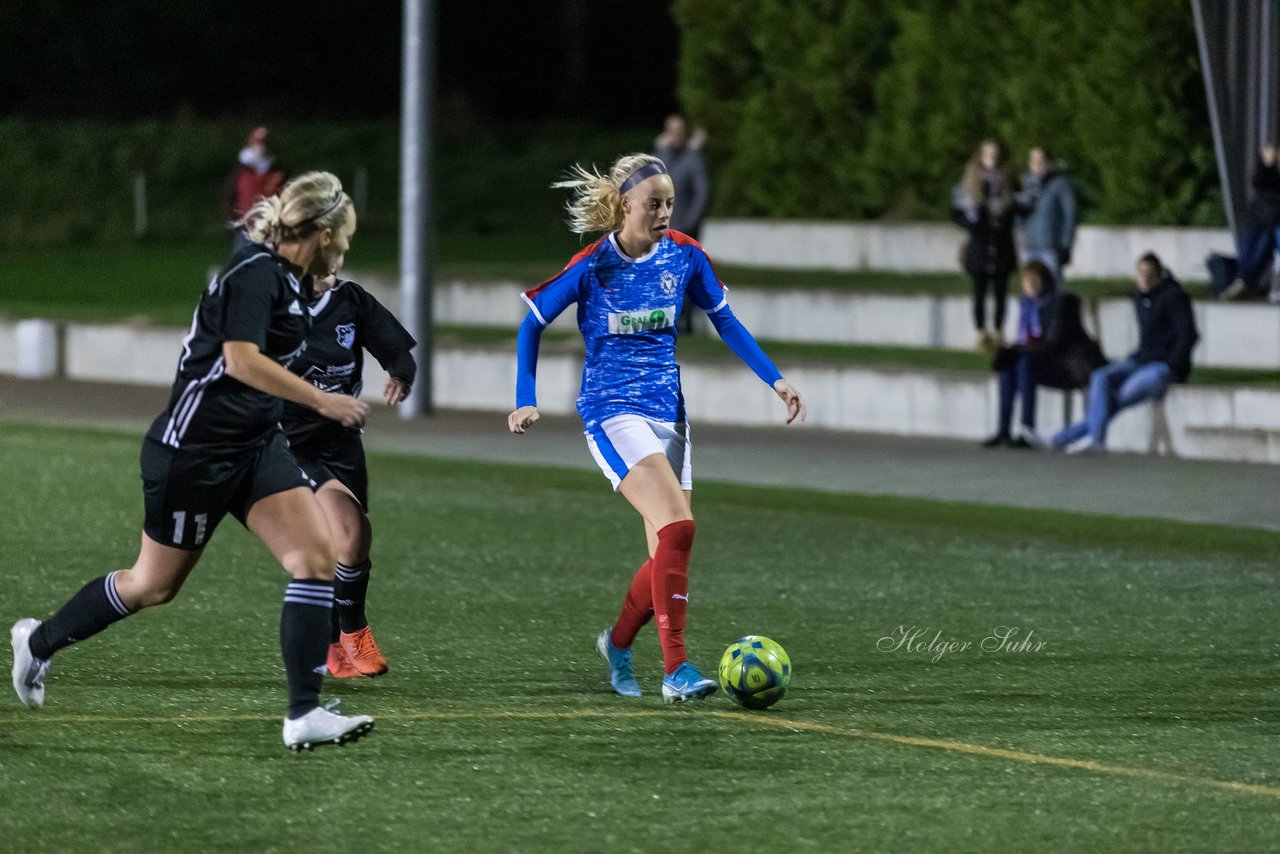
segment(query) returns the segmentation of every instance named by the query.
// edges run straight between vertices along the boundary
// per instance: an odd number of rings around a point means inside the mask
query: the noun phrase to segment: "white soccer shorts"
[[[636,414],[622,414],[605,420],[592,429],[584,432],[589,447],[594,458],[616,491],[632,467],[646,457],[662,453],[666,458],[685,491],[692,490],[691,450],[688,423],[657,422]]]

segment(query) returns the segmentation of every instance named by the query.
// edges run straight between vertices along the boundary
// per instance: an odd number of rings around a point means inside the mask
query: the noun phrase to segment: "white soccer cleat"
[[[13,687],[23,705],[30,707],[39,707],[43,705],[45,693],[44,680],[50,665],[50,661],[36,658],[30,650],[29,637],[41,623],[33,618],[25,618],[16,622],[11,629],[11,640],[14,658],[12,673]]]
[[[297,719],[285,719],[283,725],[283,739],[285,746],[295,751],[312,750],[317,746],[332,745],[344,745],[357,740],[370,732],[374,725],[374,719],[368,715],[345,716],[329,711],[337,706],[338,700],[333,700],[325,707],[318,707]]]

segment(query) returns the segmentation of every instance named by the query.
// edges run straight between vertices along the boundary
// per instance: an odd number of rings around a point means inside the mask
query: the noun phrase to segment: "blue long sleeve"
[[[753,336],[725,304],[713,312],[709,312],[708,316],[717,332],[732,352],[748,365],[759,378],[771,387],[783,375],[765,353]]]
[[[517,355],[516,407],[537,406],[536,389],[536,374],[541,335],[544,327],[538,320],[534,313],[530,311],[518,329]]]

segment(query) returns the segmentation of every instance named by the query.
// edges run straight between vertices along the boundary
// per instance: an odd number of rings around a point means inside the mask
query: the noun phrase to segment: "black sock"
[[[92,636],[131,614],[120,599],[115,586],[115,572],[88,582],[50,618],[40,624],[30,637],[30,651],[39,659],[49,659],[60,649]]]
[[[281,612],[280,633],[281,650],[287,678],[289,695],[289,719],[295,719],[318,707],[320,690],[327,656],[333,598],[333,582],[316,579],[299,579],[288,583]]]
[[[367,627],[368,623],[365,613],[365,599],[369,582],[370,560],[351,567],[341,563],[336,564],[335,596],[339,625],[342,632],[353,633]]]

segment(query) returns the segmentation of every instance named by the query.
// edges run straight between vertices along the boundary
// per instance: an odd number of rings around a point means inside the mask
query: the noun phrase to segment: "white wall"
[[[788,376],[806,393],[810,425],[835,430],[978,440],[994,431],[996,400],[995,382],[987,375],[963,372],[921,371],[841,365],[805,365],[788,371]],[[1280,462],[1280,390],[1254,387],[1175,386],[1163,407],[1173,452],[1185,457]],[[70,324],[65,328],[63,362],[69,378],[162,385],[171,384],[184,329]],[[755,425],[781,425],[783,413],[776,396],[747,369],[733,362],[688,360],[681,369],[691,422]],[[506,349],[462,348],[437,351],[433,375],[439,407],[508,412],[514,401],[514,353]],[[539,396],[541,409],[549,414],[573,414],[581,369],[580,356],[548,353],[539,362]],[[1146,452],[1152,448],[1154,408],[1144,406],[1122,414],[1113,424],[1109,443],[1114,450]],[[1050,432],[1062,426],[1063,400],[1060,392],[1042,390],[1038,410],[1041,431]],[[14,322],[0,320],[0,372],[13,373]],[[368,360],[364,377],[367,399],[378,402],[386,377],[374,360]],[[1073,411],[1081,412],[1078,394]]]
[[[881,270],[904,272],[954,272],[959,269],[958,254],[966,235],[962,229],[947,223],[816,222],[713,219],[705,223],[702,243],[717,262],[788,269]],[[1205,257],[1211,252],[1235,255],[1234,244],[1227,229],[1157,227],[1081,226],[1078,233],[1068,277],[1128,277],[1139,255],[1154,250],[1183,281],[1206,281]]]

